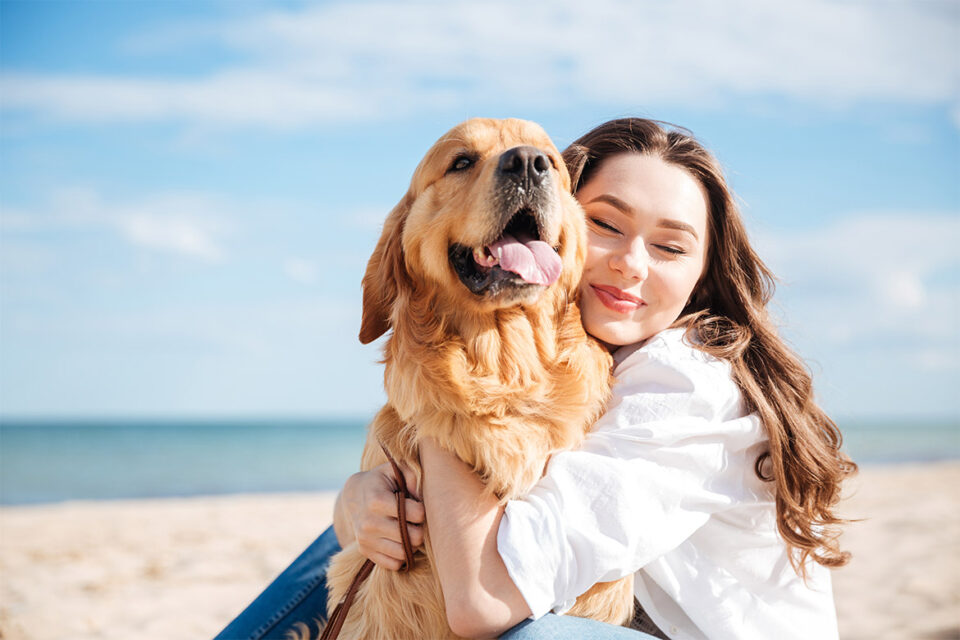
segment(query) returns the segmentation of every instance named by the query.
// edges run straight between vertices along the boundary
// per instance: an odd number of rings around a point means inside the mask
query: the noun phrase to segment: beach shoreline
[[[0,636],[6,640],[44,640],[58,638],[132,638],[166,640],[212,637],[330,524],[335,493],[322,492],[80,502],[0,507]],[[844,517],[864,520],[850,524],[841,545],[854,554],[849,566],[832,572],[842,638],[960,638],[960,462],[867,466],[847,485],[841,511]]]

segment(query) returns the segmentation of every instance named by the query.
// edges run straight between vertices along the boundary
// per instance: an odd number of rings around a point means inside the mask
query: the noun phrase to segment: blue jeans
[[[563,639],[592,640],[658,640],[653,636],[625,627],[611,625],[593,620],[571,616],[560,616],[553,614],[548,614],[536,620],[526,620],[520,623],[500,636],[500,640],[559,640]]]
[[[287,632],[300,623],[307,625],[314,638],[320,634],[315,619],[326,616],[327,589],[326,584],[326,571],[332,556],[341,549],[331,526],[315,541],[285,570],[241,613],[213,640],[282,640]],[[652,636],[626,628],[610,625],[587,619],[549,614],[535,621],[525,620],[500,637],[511,640],[548,640],[564,638],[577,638],[581,640],[655,640]]]
[[[243,611],[216,636],[215,640],[283,640],[288,631],[295,628],[296,623],[306,624],[314,637],[319,635],[316,618],[326,618],[327,601],[326,573],[331,557],[341,549],[332,526],[322,534]]]

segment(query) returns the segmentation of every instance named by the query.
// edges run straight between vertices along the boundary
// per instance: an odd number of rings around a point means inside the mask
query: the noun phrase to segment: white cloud
[[[888,296],[906,309],[913,310],[921,308],[927,297],[926,290],[918,274],[905,271],[898,272],[894,271],[886,277],[874,281],[875,294],[879,298],[884,298]]]
[[[376,365],[377,347],[361,345],[356,337],[360,322],[359,300],[330,297],[272,298],[229,303],[217,300],[172,304],[167,301],[142,302],[134,307],[75,309],[70,313],[51,314],[42,309],[6,309],[2,327],[8,366],[0,368],[0,405],[9,414],[164,415],[372,415],[383,402],[382,367]]]
[[[34,225],[33,217],[25,211],[7,206],[3,206],[0,210],[0,229],[9,232],[15,232],[19,230],[31,229]]]
[[[954,347],[954,351],[939,349],[941,350],[926,349],[913,354],[913,360],[919,369],[928,371],[939,372],[951,372],[960,370],[960,355]]]
[[[804,230],[784,229],[753,235],[757,250],[780,279],[775,306],[782,334],[812,368],[819,402],[830,412],[866,416],[930,416],[957,415],[956,389],[960,383],[960,257],[960,212],[905,212],[857,213]]]
[[[317,282],[319,270],[317,264],[313,261],[301,258],[291,257],[283,260],[283,272],[291,279],[302,284],[311,285]]]
[[[3,228],[11,234],[36,230],[89,227],[111,229],[130,244],[212,262],[220,261],[226,256],[221,240],[231,226],[225,221],[229,218],[230,206],[208,195],[193,193],[163,193],[128,202],[106,202],[97,191],[85,187],[57,190],[45,207],[37,211],[18,210],[3,218]]]
[[[287,74],[253,70],[237,70],[219,73],[200,80],[151,80],[129,78],[8,73],[0,76],[0,106],[6,109],[24,109],[62,120],[95,122],[177,120],[192,120],[220,126],[247,124],[262,124],[285,128],[316,122],[361,118],[374,115],[371,104],[365,104],[370,97],[352,88],[317,82]]]
[[[382,229],[389,212],[393,209],[393,204],[376,207],[356,208],[346,214],[339,219],[338,224],[343,228],[365,232],[374,232],[379,235]]]
[[[869,100],[950,105],[955,115],[960,86],[960,61],[955,48],[960,36],[958,13],[951,4],[851,2],[770,3],[754,0],[717,3],[706,0],[660,3],[568,0],[554,3],[363,3],[314,6],[298,11],[274,11],[226,23],[182,25],[166,31],[138,35],[140,53],[155,55],[196,45],[220,44],[244,55],[246,65],[222,68],[201,77],[159,77],[89,76],[10,72],[0,78],[1,107],[69,121],[184,120],[213,125],[253,125],[283,128],[360,119],[386,119],[410,113],[471,105],[482,109],[497,104],[548,106],[570,99],[608,105],[706,102],[741,96],[776,95],[827,105]]]
[[[960,327],[960,252],[960,213],[860,213],[839,219],[819,228],[756,234],[755,241],[761,254],[783,282],[779,290],[786,302],[788,323],[835,345],[874,340],[886,345],[893,341],[905,341],[925,346],[926,351],[956,348]],[[910,361],[916,365],[932,362],[918,356]],[[951,361],[960,357],[959,353],[946,354]]]
[[[143,213],[135,213],[117,218],[117,222],[124,235],[133,243],[162,250],[167,250],[211,261],[219,261],[223,256],[223,251],[215,242],[206,228],[197,221],[185,218]]]
[[[836,268],[841,265],[844,271],[860,274],[875,274],[892,270],[904,270],[930,272],[946,265],[960,264],[960,255],[956,250],[956,244],[960,238],[960,212],[889,212],[860,212],[839,216],[823,226],[772,234],[762,233],[756,237],[778,261],[805,266],[805,270],[825,274],[836,274]]]

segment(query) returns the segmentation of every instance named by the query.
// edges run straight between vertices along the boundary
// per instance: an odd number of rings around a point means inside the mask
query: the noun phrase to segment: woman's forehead
[[[699,230],[706,229],[708,200],[705,188],[689,171],[677,165],[666,162],[657,156],[634,153],[623,153],[606,159],[578,192],[577,196],[582,205],[587,205],[594,201],[603,201],[631,215],[653,216],[679,220],[687,223]],[[618,207],[616,201],[623,204]]]

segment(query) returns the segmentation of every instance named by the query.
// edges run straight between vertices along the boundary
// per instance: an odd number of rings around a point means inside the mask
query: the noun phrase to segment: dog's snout
[[[521,180],[529,180],[535,184],[542,182],[549,172],[550,162],[545,153],[532,146],[518,146],[504,152],[500,157],[498,165],[499,174]]]

